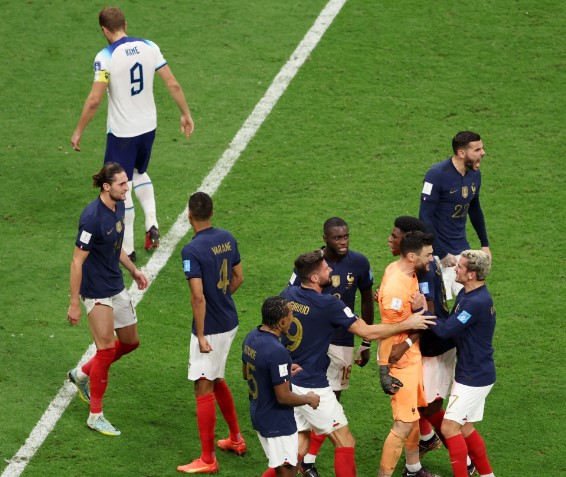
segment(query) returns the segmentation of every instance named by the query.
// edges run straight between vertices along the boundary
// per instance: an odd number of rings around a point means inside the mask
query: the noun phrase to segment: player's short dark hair
[[[420,231],[412,231],[405,234],[400,243],[400,247],[401,255],[405,256],[409,253],[420,253],[424,246],[431,246],[433,243],[433,235],[431,234]]]
[[[324,234],[326,234],[331,228],[338,227],[348,227],[348,224],[342,219],[337,217],[333,217],[328,219],[324,222],[323,229]]]
[[[280,296],[272,296],[267,298],[264,302],[262,306],[262,323],[270,327],[274,327],[279,321],[289,313],[288,302],[286,299]]]
[[[209,219],[212,215],[213,211],[213,203],[212,199],[209,195],[204,192],[194,192],[190,197],[188,203],[188,208],[191,213],[192,217],[198,220],[205,220]]]
[[[107,28],[110,32],[114,33],[121,30],[125,30],[126,24],[124,13],[117,7],[104,7],[99,13],[99,26]]]
[[[294,265],[298,275],[302,283],[308,283],[310,279],[314,272],[320,268],[321,263],[324,259],[324,255],[322,250],[319,249],[312,252],[306,253],[301,255],[295,260]]]
[[[480,134],[470,131],[461,131],[456,134],[452,140],[452,146],[454,154],[457,154],[457,150],[465,148],[470,142],[480,141],[481,139]]]
[[[401,232],[406,233],[414,231],[426,232],[426,227],[424,222],[417,218],[412,216],[400,216],[395,219],[394,223],[394,227],[398,228]]]
[[[103,189],[103,184],[106,183],[111,185],[116,181],[115,176],[125,171],[121,165],[115,162],[106,162],[100,170],[100,171],[92,176],[94,188],[100,188],[101,192]]]

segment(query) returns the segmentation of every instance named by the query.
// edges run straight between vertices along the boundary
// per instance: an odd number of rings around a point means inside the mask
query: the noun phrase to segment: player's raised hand
[[[318,407],[320,403],[320,396],[317,394],[311,391],[309,391],[306,396],[310,398],[308,405],[312,408],[316,410]]]

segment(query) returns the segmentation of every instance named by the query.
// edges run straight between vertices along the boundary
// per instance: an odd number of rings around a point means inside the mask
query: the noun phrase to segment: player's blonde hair
[[[491,258],[486,252],[479,250],[466,250],[462,252],[461,256],[467,259],[467,270],[471,272],[476,272],[477,280],[480,281],[484,281],[489,273],[491,268]]]

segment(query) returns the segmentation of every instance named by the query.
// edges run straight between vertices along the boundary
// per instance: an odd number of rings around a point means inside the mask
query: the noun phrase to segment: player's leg
[[[342,391],[348,389],[353,360],[353,347],[335,345],[331,344],[327,353],[330,360],[329,366],[327,370],[327,376],[329,384],[339,402]],[[326,438],[326,434],[317,434],[313,432],[311,434],[310,445],[307,454],[302,458],[301,467],[304,471],[309,470],[313,477],[319,476],[315,466],[316,458],[323,443]]]
[[[136,197],[140,203],[144,212],[146,233],[144,246],[146,250],[152,250],[158,247],[160,239],[159,228],[156,215],[156,206],[154,188],[152,181],[146,172],[148,168],[155,136],[155,130],[137,137],[137,154],[135,164],[133,179],[133,186]]]
[[[297,457],[298,453],[298,434],[296,431],[293,435],[283,436],[269,438],[265,438],[258,433],[258,437],[268,460],[269,469],[262,474],[262,477],[296,477],[296,466],[298,461]]]
[[[137,318],[131,298],[128,291],[125,288],[121,293],[113,297],[114,319],[114,325],[116,334],[118,338],[114,342],[116,352],[114,362],[138,348],[139,344],[139,340],[137,322]]]
[[[85,300],[88,312],[89,325],[96,348],[96,352],[90,370],[90,414],[86,424],[91,428],[105,435],[121,435],[119,431],[104,418],[102,407],[103,397],[107,387],[109,375],[109,369],[114,359],[115,354],[114,341],[114,318],[110,299],[104,300],[93,300],[89,303]]]
[[[226,451],[231,451],[241,455],[247,451],[247,446],[241,434],[232,394],[224,378],[226,363],[232,343],[237,332],[237,327],[228,332],[211,335],[207,338],[214,351],[213,360],[208,371],[208,376],[212,377],[214,382],[213,394],[225,420],[228,425],[230,434],[228,438],[217,440],[218,447]]]

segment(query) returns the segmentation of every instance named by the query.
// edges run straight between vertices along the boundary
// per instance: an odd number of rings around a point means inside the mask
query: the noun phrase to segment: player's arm
[[[82,112],[74,132],[71,139],[71,144],[74,150],[80,151],[80,144],[82,133],[94,116],[107,90],[108,82],[100,81],[94,81],[92,87],[92,88],[84,104]]]
[[[201,353],[207,353],[214,350],[212,348],[206,339],[204,333],[206,309],[206,300],[204,295],[202,279],[200,278],[189,278],[189,284],[191,292],[191,304],[196,333]]]
[[[79,323],[81,315],[80,300],[80,287],[82,280],[82,268],[84,263],[90,252],[83,250],[76,246],[71,263],[70,272],[70,303],[67,315],[67,319],[71,325],[76,325]]]
[[[149,284],[149,281],[145,275],[136,267],[122,247],[120,257],[120,263],[127,269],[130,274],[132,278],[137,284],[140,291],[147,288]]]
[[[434,329],[435,320],[435,316],[424,315],[424,310],[411,314],[408,318],[398,323],[384,324],[378,324],[368,325],[361,319],[356,320],[348,329],[348,331],[369,341],[378,339],[382,340],[401,332],[413,329],[416,330],[422,330],[426,329],[430,326]]]
[[[274,386],[275,395],[278,403],[282,405],[294,407],[301,406],[306,404],[315,409],[317,408],[320,402],[320,396],[312,391],[307,393],[306,395],[301,395],[294,393],[290,388],[289,383],[287,381]]]
[[[481,244],[482,250],[489,254],[491,258],[491,253],[489,249],[489,242],[487,234],[485,221],[483,213],[481,206],[479,197],[477,197],[471,201],[468,212],[470,220],[479,239]]]
[[[181,123],[181,131],[185,134],[187,138],[191,135],[194,130],[194,123],[183,91],[168,65],[165,65],[157,70],[158,73],[168,89],[170,94],[177,105],[181,114],[180,125]]]
[[[361,297],[361,317],[368,325],[372,325],[374,321],[374,314],[373,295],[371,287],[360,291]],[[355,361],[358,366],[363,367],[369,362],[370,354],[370,342],[366,341],[363,341],[356,353]]]
[[[243,270],[241,262],[232,267],[232,273],[229,285],[230,292],[231,294],[235,293],[238,288],[240,287],[244,280]]]

